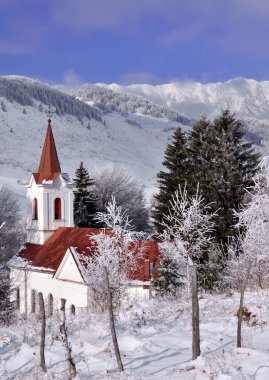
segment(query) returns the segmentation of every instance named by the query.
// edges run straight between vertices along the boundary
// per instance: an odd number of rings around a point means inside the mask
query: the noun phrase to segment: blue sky
[[[15,74],[29,76],[53,83],[63,83],[74,85],[85,82],[125,83],[162,83],[191,80],[203,82],[213,82],[227,80],[238,76],[263,80],[269,79],[269,0],[0,0],[0,75]]]

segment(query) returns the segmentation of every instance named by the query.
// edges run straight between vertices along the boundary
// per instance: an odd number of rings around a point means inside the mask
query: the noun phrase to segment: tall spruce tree
[[[159,193],[156,197],[156,206],[153,212],[154,223],[158,233],[163,231],[162,223],[163,215],[167,215],[170,204],[171,197],[179,185],[184,186],[185,182],[189,196],[195,196],[197,184],[206,204],[210,203],[212,212],[219,211],[215,219],[216,226],[215,235],[216,241],[225,245],[235,234],[233,210],[238,210],[243,200],[245,193],[244,189],[251,186],[261,157],[255,150],[253,143],[245,140],[246,131],[244,123],[228,110],[224,110],[221,114],[212,121],[203,117],[195,123],[187,138],[180,129],[176,130],[171,142],[167,147],[163,164],[167,170],[159,172],[157,176],[159,184]]]
[[[88,170],[83,166],[83,162],[81,162],[79,167],[75,173],[76,178],[73,180],[76,186],[74,204],[74,222],[77,227],[97,227],[98,225],[94,218],[96,213],[96,198],[93,191],[94,181],[90,177]]]
[[[189,136],[189,153],[191,161],[190,167],[196,183],[199,183],[201,192],[205,200],[205,203],[211,203],[212,212],[218,210],[218,214],[215,218],[216,228],[216,237],[218,242],[223,244],[228,243],[229,239],[236,234],[234,227],[235,222],[233,210],[238,210],[245,194],[244,189],[251,186],[260,158],[259,154],[255,152],[253,143],[245,140],[245,127],[243,122],[235,117],[229,110],[225,110],[211,122],[203,117],[195,124]]]
[[[167,215],[170,205],[170,201],[175,192],[178,188],[178,185],[187,182],[191,183],[192,181],[189,175],[189,160],[187,148],[187,141],[184,132],[179,128],[177,128],[174,133],[171,142],[167,146],[163,163],[167,170],[165,171],[161,171],[157,174],[157,178],[159,185],[159,193],[155,197],[156,202],[152,212],[154,220],[155,227],[160,234],[163,230],[162,221],[164,215]]]

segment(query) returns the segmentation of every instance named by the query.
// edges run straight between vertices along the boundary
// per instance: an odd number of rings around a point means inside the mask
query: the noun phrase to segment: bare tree
[[[113,197],[115,198],[116,205],[121,207],[122,211],[128,215],[130,224],[136,231],[150,231],[149,220],[149,212],[145,204],[144,191],[143,185],[131,175],[129,171],[124,166],[118,165],[106,167],[94,176],[96,200],[98,199],[97,204],[99,211],[104,212],[106,211],[106,207]]]
[[[10,301],[11,286],[10,282],[8,264],[11,259],[19,250],[23,241],[24,237],[21,226],[19,222],[19,207],[17,199],[12,192],[0,185],[0,262],[0,319],[4,322],[8,322],[10,318],[13,306]]]
[[[262,171],[256,179],[252,192],[248,192],[248,196],[249,202],[240,211],[235,213],[238,223],[237,225],[238,229],[243,231],[238,240],[233,242],[228,248],[228,259],[224,274],[224,282],[240,290],[240,297],[238,315],[237,338],[237,347],[241,347],[242,343],[241,331],[242,329],[242,316],[244,304],[244,296],[246,288],[250,286],[258,286],[268,282],[269,276],[268,272],[269,266],[269,257],[268,253],[269,237],[269,222],[268,218],[269,212],[269,197],[268,193],[269,177],[269,159],[264,159],[261,164]]]
[[[111,333],[117,362],[119,371],[124,371],[119,348],[116,332],[115,325],[113,310],[113,305],[110,287],[109,281],[109,277],[108,272],[106,267],[105,266],[103,267],[104,273],[104,281],[106,289],[108,306],[110,325]]]
[[[143,255],[144,247],[136,242],[136,234],[130,231],[130,225],[128,217],[122,211],[120,207],[116,205],[115,198],[107,205],[107,213],[98,213],[98,220],[107,226],[110,230],[102,230],[99,234],[91,236],[91,248],[93,251],[90,256],[80,255],[80,259],[84,265],[83,271],[96,302],[108,310],[110,323],[111,333],[119,371],[123,371],[123,367],[120,355],[115,328],[114,312],[119,302],[123,295],[123,291],[127,286],[130,280],[129,278],[131,271],[135,271],[138,265],[138,260]]]

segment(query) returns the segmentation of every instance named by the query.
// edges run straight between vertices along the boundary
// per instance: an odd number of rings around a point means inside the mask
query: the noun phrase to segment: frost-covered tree
[[[107,206],[114,196],[117,206],[121,207],[122,211],[126,213],[129,217],[129,222],[132,228],[136,231],[143,231],[147,232],[150,230],[149,219],[149,212],[146,206],[143,185],[131,175],[129,171],[124,166],[118,165],[110,166],[103,169],[94,176],[96,198],[98,198],[97,207],[100,212],[105,212]]]
[[[142,245],[136,244],[136,235],[130,231],[130,226],[129,219],[113,199],[111,203],[108,203],[106,213],[98,213],[98,220],[105,225],[110,230],[100,230],[100,234],[92,235],[90,238],[91,249],[93,254],[89,255],[80,255],[81,260],[84,264],[84,273],[91,291],[91,295],[98,304],[107,309],[109,313],[111,333],[118,364],[119,370],[123,372],[123,367],[118,346],[115,327],[114,314],[115,310],[123,296],[123,291],[129,283],[129,279],[132,271],[136,271],[138,264],[138,260],[142,255],[144,250]]]
[[[210,204],[205,204],[204,200],[197,187],[196,195],[191,198],[188,194],[186,186],[183,188],[179,186],[172,197],[168,214],[163,216],[163,220],[162,224],[164,228],[163,232],[160,236],[162,240],[169,241],[172,246],[169,254],[175,261],[184,259],[187,266],[187,284],[189,284],[189,267],[190,263],[195,262],[198,266],[199,272],[204,276],[206,275],[204,271],[208,258],[207,252],[211,244],[213,244],[212,232],[214,229],[214,220],[215,214],[210,213]],[[203,285],[204,281],[201,277],[200,281]]]
[[[269,160],[268,157],[262,161],[260,166],[262,170],[256,180],[252,191],[248,193],[248,203],[239,212],[235,212],[235,215],[238,220],[237,227],[242,232],[237,241],[234,241],[228,248],[228,260],[226,264],[224,279],[226,282],[240,291],[240,301],[238,315],[237,346],[241,348],[241,333],[242,315],[245,289],[249,286],[261,286],[268,284],[269,274],[269,256],[268,252],[269,238],[269,222],[268,218],[269,212],[269,193],[268,189],[269,181]]]
[[[84,166],[82,161],[79,167],[75,173],[76,176],[73,180],[76,186],[74,204],[74,221],[76,226],[81,227],[97,227],[97,222],[95,221],[96,207],[96,197],[93,190],[94,185],[94,181],[90,176],[88,170]]]
[[[12,192],[0,185],[0,258],[0,320],[7,323],[12,315],[13,305],[10,300],[11,286],[9,274],[8,264],[12,257],[17,253],[23,242],[23,238],[24,238],[21,227],[19,223],[19,206],[17,200]]]

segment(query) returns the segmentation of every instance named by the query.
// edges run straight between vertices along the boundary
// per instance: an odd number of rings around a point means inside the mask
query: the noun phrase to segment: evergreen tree
[[[186,278],[180,269],[176,261],[168,257],[163,257],[160,262],[157,269],[157,277],[154,282],[154,286],[156,290],[159,294],[164,295],[168,293],[175,294],[179,287],[183,285],[186,281]]]
[[[211,122],[203,117],[195,124],[189,136],[189,151],[192,175],[194,182],[199,183],[200,190],[206,203],[211,203],[211,211],[214,212],[218,210],[218,214],[215,218],[216,228],[216,238],[219,243],[228,243],[229,239],[236,234],[234,227],[235,222],[234,217],[234,210],[238,210],[243,200],[244,194],[244,189],[252,185],[253,177],[256,172],[260,157],[255,151],[252,142],[245,141],[245,127],[242,121],[238,119],[229,110],[225,110]]]
[[[187,139],[180,129],[176,130],[171,143],[167,147],[163,164],[167,170],[159,172],[157,176],[159,184],[159,193],[156,197],[156,206],[153,212],[155,227],[159,233],[163,231],[162,221],[164,216],[168,214],[171,198],[177,187],[186,185],[189,197],[196,196],[197,184],[206,204],[210,203],[211,211],[214,212],[218,211],[214,219],[216,226],[215,237],[217,243],[226,244],[232,236],[236,234],[234,227],[234,210],[238,211],[245,194],[244,189],[251,186],[260,160],[260,155],[256,152],[252,142],[246,141],[245,137],[246,133],[244,123],[228,110],[225,110],[211,122],[203,117],[195,123]]]
[[[15,289],[13,289],[14,283],[11,281],[9,269],[9,262],[18,251],[23,243],[24,237],[20,223],[19,206],[17,199],[14,194],[0,185],[0,323],[10,323],[12,315],[13,315],[15,306],[11,296]]]
[[[94,185],[94,181],[91,179],[87,169],[83,165],[82,161],[79,168],[75,172],[76,177],[74,180],[76,187],[74,203],[74,222],[77,227],[96,227],[98,224],[94,219],[96,212],[96,198],[94,194],[92,189]]]
[[[179,127],[174,133],[172,140],[168,145],[165,152],[165,156],[163,164],[166,167],[167,171],[160,171],[157,175],[159,186],[159,194],[155,196],[156,204],[153,210],[154,223],[158,233],[163,231],[162,221],[163,219],[163,215],[167,215],[170,205],[170,200],[177,189],[179,184],[184,184],[186,181],[191,184],[192,180],[189,176],[189,163],[186,136]]]

